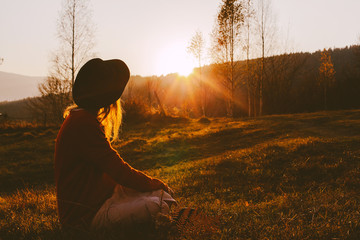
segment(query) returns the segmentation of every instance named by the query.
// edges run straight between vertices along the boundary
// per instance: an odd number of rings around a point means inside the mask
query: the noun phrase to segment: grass
[[[211,119],[211,123],[202,123],[196,120],[161,122],[150,122],[145,125],[129,126],[125,125],[119,142],[114,145],[124,159],[132,165],[164,180],[175,190],[180,207],[187,206],[197,208],[207,215],[219,220],[217,230],[197,234],[198,227],[183,229],[178,238],[191,239],[360,239],[360,110],[304,114],[269,116],[253,119]],[[68,239],[67,233],[60,228],[57,218],[53,182],[53,151],[57,128],[32,128],[20,127],[0,130],[0,239]]]

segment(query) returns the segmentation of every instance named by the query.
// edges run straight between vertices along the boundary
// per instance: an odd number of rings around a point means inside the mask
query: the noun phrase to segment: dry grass
[[[203,124],[195,120],[166,124],[150,122],[145,126],[127,126],[122,134],[122,139],[115,146],[124,158],[133,165],[165,180],[176,192],[176,197],[181,207],[187,206],[197,208],[205,215],[219,220],[217,229],[205,228],[201,231],[201,226],[183,228],[180,233],[173,233],[167,238],[197,239],[360,239],[360,110],[272,116],[255,119],[211,119],[210,123]],[[18,129],[11,131],[1,131],[0,160],[1,195],[0,202],[0,239],[69,239],[69,234],[60,229],[56,214],[54,192],[52,180],[52,146],[56,133],[55,129],[29,130]],[[94,239],[120,239],[121,233],[93,234]],[[161,232],[166,231],[166,227],[148,231],[148,238],[165,237]],[[20,166],[21,174],[16,173]]]

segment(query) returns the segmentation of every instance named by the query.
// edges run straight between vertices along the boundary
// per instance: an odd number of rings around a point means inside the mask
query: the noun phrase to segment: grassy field
[[[161,122],[154,121],[132,127],[125,125],[119,142],[114,145],[124,159],[132,165],[164,180],[175,190],[180,207],[187,206],[197,208],[205,214],[218,220],[217,230],[209,229],[200,234],[196,232],[202,227],[184,229],[179,238],[189,239],[360,239],[360,110],[270,116],[253,119],[210,119],[211,123],[202,123],[196,120],[176,120]],[[56,213],[56,199],[54,195],[53,176],[53,156],[54,142],[57,132],[57,128],[41,128],[22,127],[0,129],[0,239],[67,239],[67,233],[60,229]]]

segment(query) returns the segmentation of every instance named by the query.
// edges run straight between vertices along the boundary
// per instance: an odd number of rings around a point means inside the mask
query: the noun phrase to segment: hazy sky
[[[93,21],[96,26],[96,45],[94,49],[98,56],[104,59],[119,58],[127,62],[133,74],[148,75],[182,71],[195,65],[192,57],[185,51],[190,39],[196,30],[201,30],[209,43],[209,34],[213,27],[220,0],[90,0],[93,13]],[[61,6],[61,0],[0,0],[0,58],[4,58],[4,62],[0,67],[0,71],[4,71],[33,76],[44,76],[48,73],[50,53],[56,49],[58,44],[56,37],[56,24]],[[273,12],[276,17],[281,38],[291,40],[287,42],[293,51],[315,51],[319,49],[333,47],[343,47],[357,43],[360,32],[360,0],[273,0]]]

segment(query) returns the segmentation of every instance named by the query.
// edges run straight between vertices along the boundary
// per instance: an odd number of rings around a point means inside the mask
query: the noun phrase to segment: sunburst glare
[[[156,74],[161,75],[165,75],[171,73],[177,73],[183,76],[187,76],[192,73],[195,66],[194,60],[187,54],[186,49],[186,43],[178,42],[173,43],[168,44],[170,45],[165,45],[162,49],[158,54],[156,58]]]

